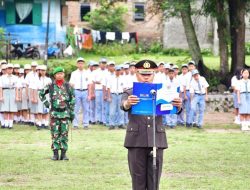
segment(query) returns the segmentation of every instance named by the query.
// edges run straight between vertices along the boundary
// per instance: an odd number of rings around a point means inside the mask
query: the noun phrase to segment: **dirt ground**
[[[211,125],[217,125],[224,124],[222,125],[229,124],[233,124],[234,120],[234,116],[235,117],[233,113],[226,113],[214,112],[212,113],[206,113],[204,117],[204,124]]]

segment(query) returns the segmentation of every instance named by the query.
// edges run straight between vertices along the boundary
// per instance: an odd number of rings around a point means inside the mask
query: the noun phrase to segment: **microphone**
[[[156,90],[152,89],[151,91],[150,89],[150,94],[155,95],[156,95]]]

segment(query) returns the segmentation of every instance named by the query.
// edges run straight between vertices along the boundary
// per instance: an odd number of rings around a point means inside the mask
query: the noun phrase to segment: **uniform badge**
[[[143,65],[143,68],[147,69],[150,68],[150,63],[146,61]]]

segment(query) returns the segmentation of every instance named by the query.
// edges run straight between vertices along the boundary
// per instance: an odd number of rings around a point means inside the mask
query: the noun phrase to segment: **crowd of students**
[[[76,101],[75,108],[75,117],[73,121],[73,127],[76,129],[81,126],[79,117],[82,112],[82,127],[88,130],[89,124],[97,124],[107,126],[110,130],[116,127],[124,129],[128,123],[128,115],[119,108],[121,97],[124,91],[133,87],[133,82],[137,82],[136,73],[135,62],[125,62],[121,65],[103,58],[99,62],[91,60],[87,61],[81,57],[76,60],[77,70],[72,72],[70,78],[69,83],[74,88]],[[0,119],[2,128],[13,128],[13,121],[19,123],[32,125],[36,125],[38,129],[44,128],[48,128],[48,116],[49,110],[47,110],[39,98],[39,91],[52,82],[52,79],[46,76],[47,69],[45,65],[39,65],[35,62],[25,65],[22,69],[19,64],[11,65],[2,60],[1,65],[0,92],[0,111],[1,109]],[[190,60],[187,64],[183,64],[180,68],[176,65],[171,63],[159,62],[158,67],[155,71],[154,83],[161,83],[167,86],[168,89],[180,87],[180,96],[183,102],[183,109],[182,113],[178,115],[174,114],[163,116],[163,125],[170,128],[174,128],[177,126],[185,126],[188,128],[195,127],[202,128],[205,108],[207,97],[207,89],[209,85],[204,77],[200,76],[199,72],[196,68],[196,63]],[[236,110],[236,121],[238,124],[238,103],[239,105],[239,113],[241,116],[242,129],[246,129],[247,122],[249,123],[249,103],[248,92],[250,88],[250,81],[245,85],[250,73],[246,70],[242,70],[241,74],[243,78],[236,76],[232,79],[232,85],[234,89],[234,93]]]
[[[83,127],[87,129],[90,124],[99,124],[107,126],[111,129],[117,127],[124,129],[128,122],[128,116],[119,107],[122,94],[124,91],[133,87],[133,82],[137,82],[135,64],[135,62],[127,62],[118,65],[113,61],[108,61],[102,58],[99,62],[93,61],[86,62],[83,58],[77,58],[77,65],[78,69],[71,74],[70,83],[75,88],[76,104],[75,114],[77,114],[81,108],[83,111]],[[160,62],[157,69],[155,71],[154,83],[162,83],[170,89],[180,87],[180,96],[183,100],[183,106],[184,110],[181,115],[178,116],[174,114],[164,116],[163,124],[168,127],[173,128],[179,125],[181,126],[202,128],[205,108],[205,102],[207,98],[207,90],[208,84],[204,77],[200,76],[194,60],[182,65],[180,70],[176,64]],[[75,117],[73,124],[74,128],[79,128],[79,122],[78,117]],[[84,69],[87,63],[88,69]]]
[[[51,79],[46,76],[46,72],[47,68],[45,65],[39,65],[35,62],[28,64],[24,65],[24,68],[21,68],[19,64],[14,65],[5,61],[1,61],[0,93],[0,107],[1,115],[0,113],[1,128],[5,128],[12,129],[14,122],[29,125],[36,125],[38,129],[44,128],[48,128],[48,116],[49,110],[45,108],[43,104],[39,98],[39,91],[44,88],[47,84],[51,83]]]

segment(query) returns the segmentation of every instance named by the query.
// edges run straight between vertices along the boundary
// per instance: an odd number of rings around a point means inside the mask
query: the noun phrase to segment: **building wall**
[[[154,16],[148,12],[148,8],[147,5],[150,4],[150,1],[140,0],[134,1],[136,0],[129,0],[125,3],[119,3],[124,6],[128,9],[128,12],[125,16],[124,21],[126,22],[124,31],[121,32],[137,32],[138,34],[139,41],[143,42],[156,41],[161,41],[162,39],[163,27],[161,20],[161,15],[159,14]],[[80,10],[81,0],[80,2],[76,1],[67,1],[66,3],[68,7],[68,24],[75,25],[82,27],[89,27],[89,24],[86,22],[81,22],[80,14]],[[134,3],[136,2],[144,2],[145,4],[145,10],[146,16],[144,21],[134,21],[133,17],[134,9]],[[91,2],[93,3],[90,3],[91,7],[91,11],[92,10],[100,6],[96,3]]]
[[[9,32],[16,35],[18,35],[14,37],[17,38],[20,43],[43,44],[45,43],[45,38],[47,25],[47,21],[48,5],[46,0],[34,0],[34,3],[42,3],[42,23],[40,26],[34,25],[17,25],[19,24],[11,25],[6,25],[5,18],[5,10],[4,8],[0,8],[0,27],[1,27],[5,28],[6,32]],[[60,0],[51,0],[51,9],[50,20],[49,39],[49,43],[60,42],[65,42],[66,31],[66,27],[62,27],[61,24]],[[14,0],[8,0],[10,2]]]

